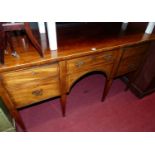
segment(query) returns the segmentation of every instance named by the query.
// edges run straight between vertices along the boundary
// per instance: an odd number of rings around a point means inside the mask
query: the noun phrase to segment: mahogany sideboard
[[[30,44],[28,40],[22,36],[14,37],[14,44],[19,54],[19,58],[15,58],[8,54],[5,55],[5,64],[0,66],[0,95],[15,121],[20,125],[23,130],[27,130],[17,109],[19,109],[44,100],[60,96],[60,100],[63,116],[65,116],[67,99],[67,93],[69,93],[72,86],[79,78],[88,73],[98,71],[105,73],[106,77],[106,81],[102,98],[103,102],[108,92],[114,78],[136,70],[141,66],[147,54],[150,43],[155,40],[155,36],[153,35],[136,34],[124,35],[123,36],[118,34],[110,36],[102,35],[102,33],[92,33],[86,29],[88,31],[80,30],[68,31],[58,30],[58,51],[50,51],[47,45],[47,41],[45,36],[41,35],[41,44],[44,51],[44,58],[40,58],[34,47]]]

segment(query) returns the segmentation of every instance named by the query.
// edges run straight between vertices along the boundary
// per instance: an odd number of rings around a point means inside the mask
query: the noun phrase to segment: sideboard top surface
[[[40,37],[41,39],[41,43],[44,53],[44,58],[40,58],[40,57],[36,51],[36,49],[32,46],[28,40],[29,39],[22,39],[27,37],[23,36],[17,36],[13,37],[13,43],[17,52],[20,56],[18,58],[11,56],[10,52],[8,47],[8,54],[5,54],[5,63],[4,65],[0,65],[0,72],[15,69],[31,66],[36,65],[45,64],[51,62],[56,62],[62,60],[78,57],[92,53],[97,52],[110,50],[121,47],[134,45],[145,42],[155,40],[155,35],[149,35],[142,33],[134,33],[122,34],[120,30],[112,32],[111,34],[105,33],[101,26],[88,27],[86,24],[86,26],[82,26],[69,28],[58,28],[57,31],[58,50],[54,51],[49,51],[46,35],[42,34]]]

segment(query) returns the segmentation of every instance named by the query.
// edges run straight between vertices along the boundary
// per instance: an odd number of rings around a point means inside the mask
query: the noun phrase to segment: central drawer
[[[23,107],[27,105],[47,99],[53,97],[60,95],[59,85],[58,66],[57,64],[50,64],[52,65],[47,65],[33,68],[21,70],[14,71],[2,74],[2,76],[3,82],[9,94],[13,100],[17,108]]]
[[[115,56],[115,51],[109,51],[107,52],[96,54],[91,55],[78,58],[77,58],[70,60],[67,61],[67,70],[68,74],[70,74],[74,72],[78,72],[82,70],[86,70],[97,64],[106,64],[114,62]]]
[[[81,78],[83,76],[87,74],[87,73],[98,71],[106,73],[106,75],[108,78],[110,74],[114,65],[113,63],[111,64],[104,64],[94,65],[93,68],[85,70],[83,70],[79,72],[77,72],[73,74],[68,74],[67,77],[67,91],[69,92],[70,89],[74,82]]]

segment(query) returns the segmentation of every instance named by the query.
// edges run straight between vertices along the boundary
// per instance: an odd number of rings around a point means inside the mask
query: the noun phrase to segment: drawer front
[[[91,66],[98,64],[103,63],[105,64],[114,62],[115,56],[115,51],[107,51],[109,52],[105,52],[100,54],[95,54],[87,56],[80,58],[78,58],[67,61],[67,66],[68,74],[70,74],[74,72],[77,72],[81,70],[86,70],[90,68],[91,68]]]
[[[134,56],[144,54],[142,53],[146,53],[145,52],[149,46],[149,43],[144,43],[144,44],[136,46],[129,47],[124,49],[123,59],[126,58]]]
[[[32,82],[30,81],[38,80],[53,76],[57,76],[58,74],[58,65],[56,64],[50,64],[52,65],[48,65],[37,67],[21,70],[13,71],[7,73],[3,73],[2,76],[5,82],[6,80],[8,85],[17,84],[21,84],[21,83],[23,84],[27,82]]]
[[[83,70],[79,72],[77,72],[73,74],[69,74],[67,77],[67,91],[69,91],[74,82],[81,78],[83,76],[87,74],[88,73],[95,71],[100,71],[106,73],[107,77],[109,76],[112,70],[114,64],[101,64],[97,65],[94,65],[96,66],[87,70]]]
[[[136,70],[139,65],[141,60],[142,60],[143,56],[142,55],[140,56],[133,57],[129,58],[131,57],[122,60],[118,68],[117,74],[115,75],[119,76],[133,71]]]
[[[8,86],[8,84],[6,87],[15,104],[17,108],[23,107],[27,105],[29,105],[33,103],[41,101],[52,97],[58,96],[60,95],[59,86],[59,79],[55,77],[56,78],[51,77],[53,78],[49,77],[51,78],[46,78],[42,80],[38,80],[30,83],[21,84]]]
[[[9,93],[17,108],[26,106],[31,104],[37,102],[53,97],[60,95],[59,85],[58,66],[55,64],[51,64],[53,65],[42,66],[37,68],[33,68],[25,70],[20,70],[13,72],[9,72],[2,75],[3,81],[4,84]]]

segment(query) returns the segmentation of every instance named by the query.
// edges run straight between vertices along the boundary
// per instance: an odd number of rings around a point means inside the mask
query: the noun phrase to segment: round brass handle
[[[36,96],[40,96],[43,95],[43,90],[41,89],[37,90],[32,91],[32,95]]]

